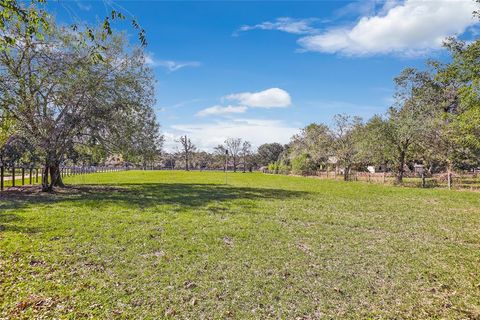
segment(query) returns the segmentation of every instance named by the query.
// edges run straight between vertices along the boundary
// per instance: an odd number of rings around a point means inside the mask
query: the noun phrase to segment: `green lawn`
[[[224,173],[130,171],[66,177],[66,182],[84,186],[53,195],[4,193],[0,198],[0,318],[127,318],[250,319],[279,318],[287,319],[350,318],[417,318],[478,319],[480,315],[480,193],[382,186],[374,184],[257,174],[229,174],[229,185],[224,185]]]

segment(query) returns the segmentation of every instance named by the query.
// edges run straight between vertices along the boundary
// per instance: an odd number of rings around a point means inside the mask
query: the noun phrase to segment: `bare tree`
[[[196,147],[187,136],[187,135],[180,137],[179,142],[181,143],[182,147],[182,151],[185,161],[185,170],[189,172],[189,164],[191,153],[195,151]]]
[[[242,142],[242,138],[228,138],[225,142],[226,148],[228,151],[230,156],[232,157],[233,163],[234,172],[236,172],[241,149]]]
[[[243,166],[243,171],[245,174],[246,170],[247,164],[249,158],[252,153],[252,146],[250,142],[246,141],[244,141],[242,145],[241,151],[240,154],[242,158]]]
[[[217,164],[221,162],[225,172],[228,168],[227,167],[226,156],[227,150],[224,145],[218,145],[218,146],[214,148],[214,156],[216,157],[217,161],[216,160]]]

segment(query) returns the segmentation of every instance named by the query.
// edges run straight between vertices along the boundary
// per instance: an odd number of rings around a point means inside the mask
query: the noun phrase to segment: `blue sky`
[[[67,22],[76,19],[92,22],[103,19],[112,7],[135,17],[147,32],[148,45],[146,49],[148,60],[156,75],[157,116],[167,140],[166,149],[175,149],[175,139],[182,134],[188,134],[200,149],[210,149],[229,137],[239,137],[249,140],[256,146],[265,142],[287,143],[292,134],[311,122],[329,123],[335,113],[358,115],[366,119],[376,113],[383,113],[390,106],[393,92],[393,79],[405,66],[422,67],[426,58],[446,59],[446,54],[441,48],[441,42],[446,36],[455,35],[468,38],[477,34],[475,21],[470,13],[475,9],[474,0],[397,0],[375,1],[253,2],[78,1],[60,1],[49,6],[60,21]],[[126,22],[115,25],[121,29],[126,29],[132,40],[136,41],[135,31]]]

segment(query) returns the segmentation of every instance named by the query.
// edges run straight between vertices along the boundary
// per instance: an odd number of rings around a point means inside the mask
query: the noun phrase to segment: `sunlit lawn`
[[[0,318],[139,318],[156,319],[165,317],[194,319],[255,318],[313,319],[324,318],[480,318],[480,193],[394,187],[371,184],[245,173],[229,174],[227,186],[222,172],[189,172],[128,171],[67,177],[66,182],[82,187],[53,195],[4,193],[0,198]]]

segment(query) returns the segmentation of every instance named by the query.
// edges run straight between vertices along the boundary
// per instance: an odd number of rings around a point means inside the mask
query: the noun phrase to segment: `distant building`
[[[384,165],[369,165],[371,166],[367,166],[367,170],[371,173],[377,173],[386,172],[386,166]]]
[[[420,175],[422,175],[423,174],[425,170],[425,166],[423,164],[419,164],[415,163],[414,166],[414,173]]]
[[[110,156],[109,156],[105,162],[105,166],[110,167],[120,167],[125,165],[125,163],[122,155],[115,154]]]

